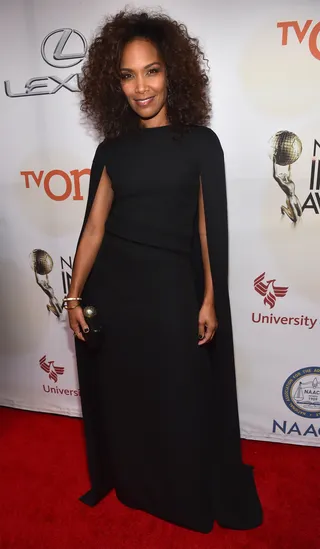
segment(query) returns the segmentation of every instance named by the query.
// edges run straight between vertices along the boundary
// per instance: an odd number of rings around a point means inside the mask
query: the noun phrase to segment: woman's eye
[[[131,79],[133,75],[129,73],[122,73],[120,76],[121,80],[126,80]],[[161,71],[157,68],[152,68],[146,73],[149,75],[153,75],[158,73]]]

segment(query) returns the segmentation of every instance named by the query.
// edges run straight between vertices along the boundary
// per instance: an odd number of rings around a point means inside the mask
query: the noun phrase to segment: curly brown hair
[[[162,13],[142,10],[128,10],[124,9],[113,16],[108,16],[90,45],[88,55],[83,66],[80,81],[81,100],[80,109],[91,122],[99,137],[106,138],[114,138],[139,125],[139,117],[130,109],[125,108],[127,100],[121,88],[120,71],[120,64],[122,52],[125,45],[135,38],[144,38],[153,43],[158,50],[165,64],[170,100],[167,106],[167,114],[170,125],[181,128],[190,125],[205,125],[210,121],[211,107],[209,92],[208,63],[199,44],[199,40],[189,35],[186,26]]]

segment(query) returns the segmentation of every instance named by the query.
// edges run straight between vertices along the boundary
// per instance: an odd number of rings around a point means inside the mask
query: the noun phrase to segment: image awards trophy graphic
[[[63,311],[62,305],[54,295],[54,291],[52,287],[49,282],[48,274],[52,271],[53,265],[53,261],[50,255],[46,251],[39,249],[34,249],[29,256],[30,258],[31,268],[34,270],[36,282],[48,297],[50,302],[47,305],[47,310],[52,313],[59,318]]]
[[[291,174],[291,165],[299,159],[302,151],[302,143],[298,136],[292,132],[284,130],[285,131],[279,131],[273,135],[269,141],[270,148],[269,155],[273,163],[273,177],[276,181],[281,189],[286,194],[286,206],[282,205],[281,208],[281,213],[286,214],[293,223],[296,223],[298,219],[302,214],[302,209],[299,199],[295,193],[295,184],[292,179]],[[287,166],[288,170],[286,171],[277,172],[277,165],[282,166]]]

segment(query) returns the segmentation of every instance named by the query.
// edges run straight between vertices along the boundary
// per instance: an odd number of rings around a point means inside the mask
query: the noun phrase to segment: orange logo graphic
[[[83,195],[81,194],[80,183],[81,176],[90,176],[90,169],[86,168],[81,170],[74,170],[70,171],[70,175],[66,172],[62,170],[50,170],[44,177],[44,170],[41,170],[38,175],[33,171],[21,171],[20,173],[25,179],[25,185],[27,189],[30,188],[31,182],[34,182],[39,189],[41,184],[45,192],[49,198],[55,201],[63,201],[67,199],[71,196],[73,200],[83,200]],[[62,182],[63,193],[57,192],[54,187],[57,182],[60,190]],[[51,180],[55,177],[54,181]]]
[[[64,372],[65,368],[60,366],[55,366],[54,361],[48,361],[47,363],[46,355],[45,355],[39,360],[39,364],[42,370],[43,369],[48,375],[49,373],[49,379],[53,380],[56,383],[58,380],[58,376],[62,375]]]
[[[300,44],[304,41],[309,30],[311,29],[308,39],[309,41],[309,49],[311,54],[318,60],[320,60],[320,50],[318,46],[318,38],[320,38],[320,22],[318,22],[311,28],[313,20],[307,20],[301,28],[298,21],[292,21],[278,22],[277,27],[282,29],[282,45],[287,47],[288,43],[289,29],[292,28]]]
[[[264,297],[263,301],[265,305],[270,307],[270,309],[274,308],[277,298],[284,297],[287,295],[288,287],[275,286],[276,279],[265,280],[265,272],[260,275],[254,280],[254,288],[257,293]]]

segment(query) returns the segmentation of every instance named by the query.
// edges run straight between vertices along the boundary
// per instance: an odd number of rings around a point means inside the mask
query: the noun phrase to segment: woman
[[[76,254],[70,290],[65,305],[75,337],[91,490],[80,499],[93,506],[114,488],[120,501],[133,508],[143,510],[170,522],[204,533],[210,532],[215,519],[221,526],[238,529],[252,528],[261,524],[262,514],[251,467],[242,463],[227,278],[228,260],[227,213],[223,152],[216,134],[206,126],[210,112],[208,83],[203,54],[196,39],[190,38],[185,27],[164,15],[123,11],[107,20],[92,44],[83,71],[81,109],[91,120],[102,139],[93,160],[87,206]],[[85,341],[89,328],[82,311],[84,304],[96,306],[103,326],[103,345],[94,353]]]

